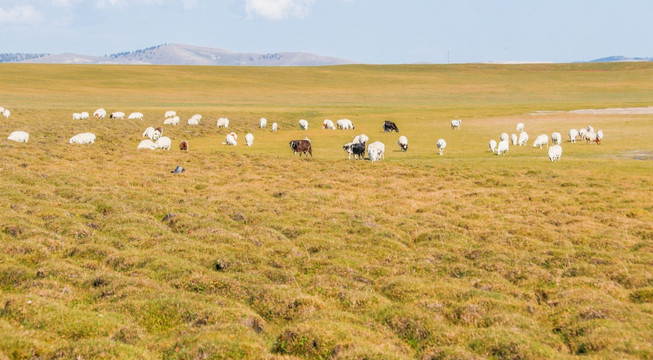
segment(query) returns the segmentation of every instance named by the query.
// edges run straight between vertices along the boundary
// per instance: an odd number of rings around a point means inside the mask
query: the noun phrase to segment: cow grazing
[[[393,131],[398,132],[398,129],[395,123],[391,121],[385,121],[383,125],[383,128],[384,132],[389,132]]]
[[[312,148],[310,140],[293,140],[289,142],[290,147],[293,151],[294,156],[298,153],[300,154],[300,158],[303,152],[306,157],[308,152],[311,156],[312,158]]]

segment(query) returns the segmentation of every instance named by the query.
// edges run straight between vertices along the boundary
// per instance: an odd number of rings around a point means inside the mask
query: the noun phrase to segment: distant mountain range
[[[653,57],[633,57],[615,56],[611,56],[588,61],[591,62],[619,62],[623,61],[627,62],[644,61],[653,61]]]
[[[24,53],[0,54],[0,62],[38,63],[77,64],[142,64],[165,65],[215,65],[238,66],[315,66],[349,64],[354,63],[349,60],[323,56],[301,52],[286,52],[266,54],[248,53],[236,53],[221,49],[181,44],[164,44],[139,50],[102,56],[93,56],[69,53],[57,54],[28,54]]]

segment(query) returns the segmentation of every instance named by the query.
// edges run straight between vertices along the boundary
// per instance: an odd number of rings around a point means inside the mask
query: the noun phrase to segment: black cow
[[[391,121],[385,121],[383,125],[384,132],[389,132],[394,131],[398,132],[399,131],[395,123]]]

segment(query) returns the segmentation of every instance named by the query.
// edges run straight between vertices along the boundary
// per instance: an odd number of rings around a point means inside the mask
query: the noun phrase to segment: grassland
[[[645,63],[553,65],[350,66],[310,68],[256,68],[121,66],[0,65],[0,105],[11,109],[12,117],[0,120],[0,356],[12,359],[95,358],[239,359],[422,359],[653,358],[653,164],[651,158],[652,115],[529,115],[533,111],[653,105],[653,65]],[[602,145],[565,144],[561,162],[549,163],[544,150],[512,147],[507,158],[489,153],[486,142],[504,132],[512,133],[521,120],[531,136],[593,125],[607,134]],[[205,116],[199,127],[164,127],[174,146],[183,138],[190,142],[190,152],[135,150],[145,126],[161,125],[164,111],[176,109],[183,121],[198,112]],[[386,144],[386,160],[377,163],[348,161],[340,146],[361,132]],[[145,120],[71,120],[71,113],[99,109],[145,113]],[[226,116],[242,141],[247,131],[256,135],[253,148],[222,146],[226,131],[215,128],[215,119]],[[314,159],[300,159],[291,155],[287,141],[308,135],[314,143]],[[409,152],[399,153],[396,135],[381,132],[382,120],[394,120],[409,140]],[[352,118],[356,131],[327,131],[319,128],[323,119]],[[98,135],[94,146],[73,146],[66,142],[74,134],[88,131]],[[16,129],[30,132],[29,144],[8,142],[6,136]],[[256,129],[260,116],[280,125],[278,133]],[[446,138],[445,156],[436,156],[435,141]],[[462,132],[449,130],[450,119],[463,118]],[[299,118],[309,119],[308,132],[296,130]],[[178,163],[188,170],[182,175],[169,174]]]

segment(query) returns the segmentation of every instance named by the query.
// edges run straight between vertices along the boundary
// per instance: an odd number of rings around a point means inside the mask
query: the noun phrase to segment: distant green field
[[[346,66],[301,68],[156,66],[99,66],[0,64],[0,105],[11,110],[11,117],[0,121],[0,359],[106,358],[227,359],[426,359],[653,358],[653,161],[653,115],[585,115],[565,112],[576,109],[653,106],[653,63],[607,63],[603,64]],[[341,147],[361,132],[386,145],[385,161],[376,162],[348,160]],[[503,132],[514,133],[517,122],[524,122],[530,145],[510,148],[508,156],[493,155],[486,144]],[[163,126],[173,145],[170,151],[136,150],[147,126]],[[72,113],[99,109],[145,113],[145,120],[72,120]],[[534,149],[531,144],[538,134],[563,133],[562,161],[549,163],[546,149]],[[591,126],[606,133],[602,145],[566,142],[568,129]],[[313,159],[293,156],[287,142],[307,136],[313,141]],[[356,130],[322,130],[321,123],[325,119],[352,119]],[[84,131],[98,135],[94,145],[70,145],[67,139]],[[18,144],[5,139],[15,129],[30,132],[29,144]],[[161,125],[166,110],[176,110],[182,120],[178,127]],[[239,134],[238,147],[222,145],[229,131]],[[395,121],[400,134],[382,132],[383,120]],[[443,156],[438,155],[434,143],[441,137],[448,142]],[[399,152],[398,136],[408,136],[409,152]],[[198,113],[204,116],[199,126],[188,126],[185,120]],[[230,118],[229,130],[215,127],[219,116]],[[183,138],[191,144],[189,153],[179,152],[177,145]],[[449,129],[453,118],[463,119],[461,131]],[[250,131],[255,137],[253,147],[245,146],[244,135]],[[310,130],[299,131],[297,121],[307,118]],[[186,168],[184,175],[169,174],[178,164]],[[260,117],[268,118],[268,129],[257,129]],[[270,133],[271,122],[279,123],[279,132]]]

